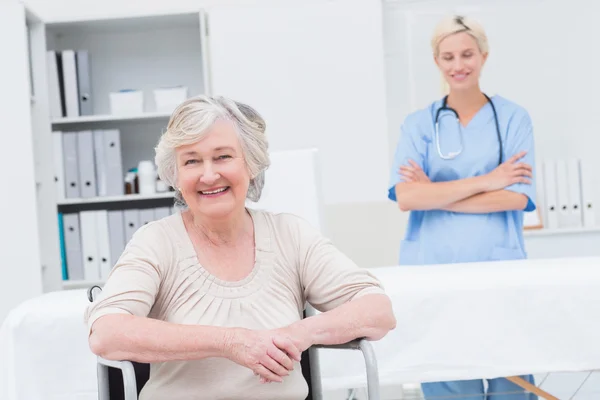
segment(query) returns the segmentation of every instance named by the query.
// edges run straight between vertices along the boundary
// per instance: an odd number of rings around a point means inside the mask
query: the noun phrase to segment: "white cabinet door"
[[[321,168],[324,198],[327,204],[386,200],[388,179],[388,149],[384,77],[381,4],[373,1],[331,1],[326,3],[277,6],[222,7],[209,10],[209,37],[211,85],[213,94],[226,96],[252,105],[265,117],[271,151],[310,148],[318,148]]]
[[[29,79],[28,50],[26,27],[26,16],[24,6],[15,0],[0,1],[0,54],[2,54],[2,66],[0,76],[0,122],[2,142],[2,153],[0,157],[0,171],[2,175],[0,195],[0,322],[3,321],[8,311],[23,301],[41,293],[42,288],[38,236],[38,230],[31,116],[31,96]]]

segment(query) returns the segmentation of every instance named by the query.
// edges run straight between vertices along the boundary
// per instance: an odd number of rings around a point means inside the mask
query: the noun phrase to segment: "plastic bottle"
[[[143,195],[147,195],[156,193],[156,173],[154,165],[151,161],[144,160],[138,164],[138,168],[139,193]]]

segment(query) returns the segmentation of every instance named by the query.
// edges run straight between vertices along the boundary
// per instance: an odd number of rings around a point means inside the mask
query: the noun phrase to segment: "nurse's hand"
[[[398,171],[401,176],[405,182],[416,182],[427,183],[431,182],[427,175],[424,172],[418,164],[411,160],[409,160],[410,166],[401,166]]]
[[[487,191],[501,190],[511,185],[518,183],[530,184],[532,176],[532,167],[528,164],[518,161],[526,155],[527,151],[522,151],[501,164],[491,172],[485,175],[487,186]]]

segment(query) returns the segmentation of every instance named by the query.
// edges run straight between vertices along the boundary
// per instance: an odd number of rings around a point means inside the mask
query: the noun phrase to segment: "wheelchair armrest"
[[[137,385],[135,371],[133,364],[129,361],[118,361],[108,360],[98,356],[97,358],[98,364],[99,400],[109,400],[108,375],[108,366],[122,370],[124,393],[124,400],[138,400],[137,389]]]
[[[367,374],[367,382],[368,400],[380,400],[380,389],[378,367],[375,352],[372,344],[367,339],[357,339],[347,343],[336,345],[315,345],[314,348],[333,349],[340,349],[361,350],[364,358]]]

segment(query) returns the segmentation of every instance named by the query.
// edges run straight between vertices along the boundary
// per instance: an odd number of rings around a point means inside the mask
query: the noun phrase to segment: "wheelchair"
[[[137,400],[140,392],[149,378],[150,370],[150,364],[134,362],[125,360],[121,361],[108,360],[97,356],[98,394],[98,400]],[[312,349],[318,348],[354,350],[360,350],[364,358],[367,376],[367,392],[369,400],[380,400],[380,390],[377,361],[372,344],[365,339],[358,339],[345,344],[325,346],[321,345],[313,346]],[[303,375],[307,382],[309,389],[307,400],[318,400],[322,398],[321,394],[320,379],[313,380],[312,370],[319,370],[315,357],[311,357],[310,351],[306,350],[302,355],[301,366]],[[98,293],[103,289],[96,285],[88,288],[87,295],[89,302],[94,301]]]

